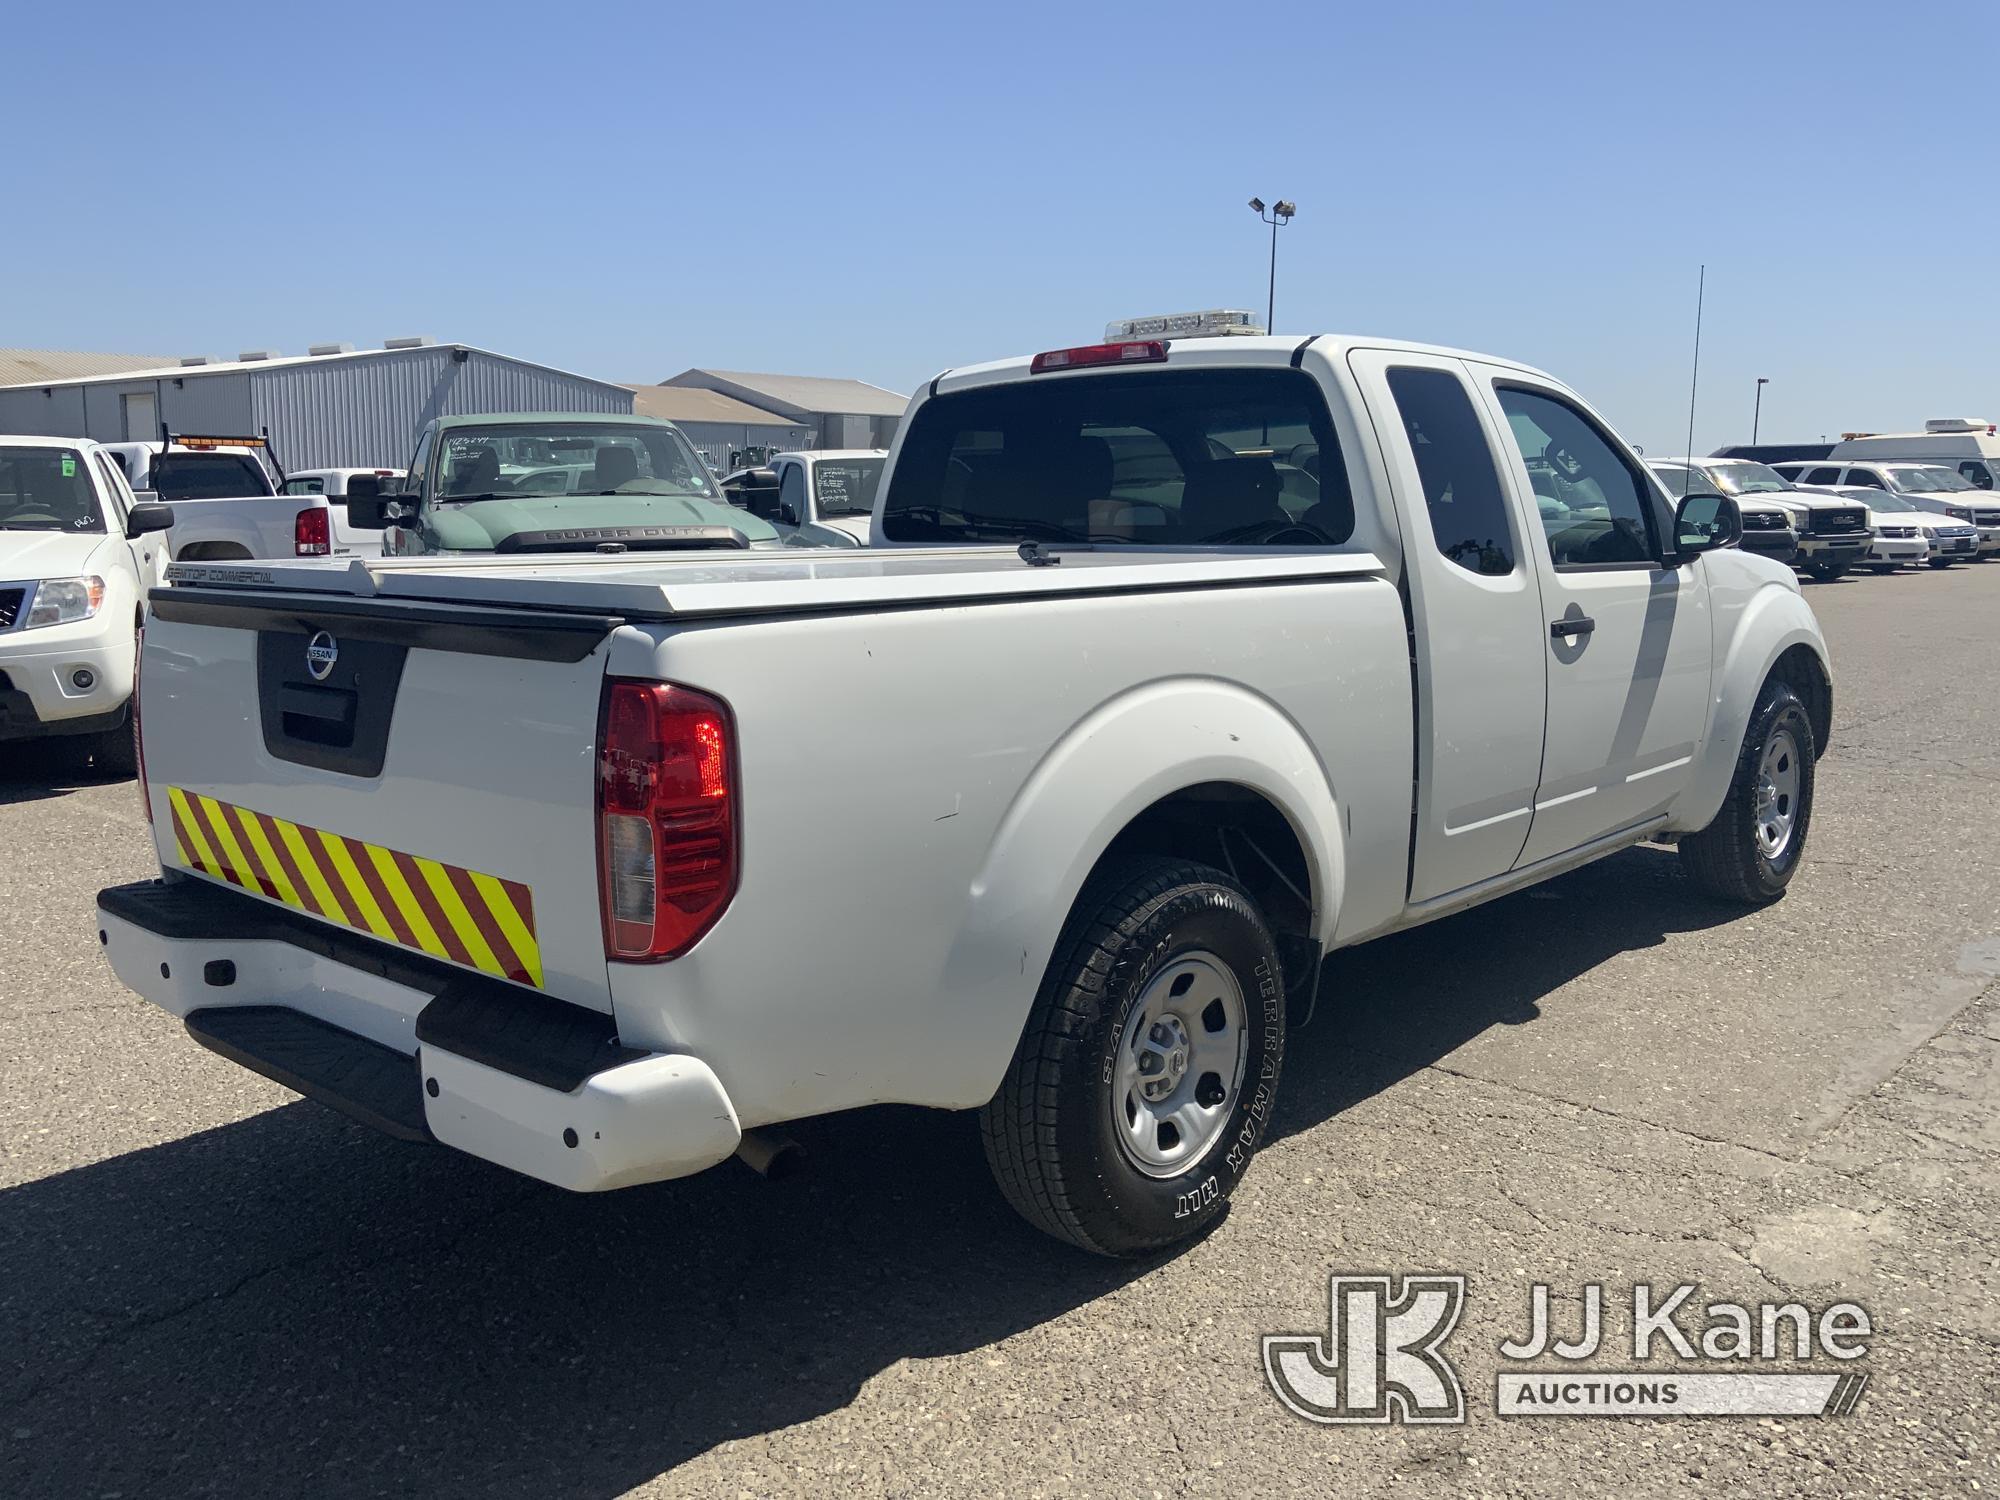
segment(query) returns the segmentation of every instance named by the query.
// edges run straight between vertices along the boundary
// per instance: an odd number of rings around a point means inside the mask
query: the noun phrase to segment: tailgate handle
[[[352,741],[357,712],[357,695],[352,691],[287,684],[280,691],[279,702],[284,732],[292,737],[322,744],[349,745]]]

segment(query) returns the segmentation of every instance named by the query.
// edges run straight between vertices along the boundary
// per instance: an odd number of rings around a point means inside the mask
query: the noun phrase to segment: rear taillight
[[[140,671],[143,660],[144,628],[142,624],[137,631],[135,649],[132,691],[130,701],[131,728],[134,737],[137,783],[146,820],[150,824],[153,820],[144,755],[140,713]]]
[[[612,679],[607,683],[601,711],[596,798],[601,902],[606,956],[611,959],[649,961],[675,957],[689,949],[719,918],[735,892],[738,872],[737,801],[733,727],[726,706],[712,697],[675,685]]]
[[[298,512],[295,522],[295,553],[299,556],[327,556],[331,554],[331,541],[328,509],[322,507]]]

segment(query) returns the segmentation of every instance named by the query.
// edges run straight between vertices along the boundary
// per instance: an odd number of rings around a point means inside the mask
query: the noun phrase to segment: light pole
[[[1259,216],[1261,221],[1272,226],[1266,334],[1274,332],[1275,278],[1275,264],[1278,229],[1290,221],[1296,211],[1295,203],[1283,200],[1277,201],[1268,211],[1261,198],[1253,197],[1248,204]]]
[[[1753,430],[1752,441],[1753,445],[1757,444],[1761,412],[1761,401],[1762,387],[1770,381],[1765,377],[1757,377],[1756,382],[1756,398],[1753,410]]]

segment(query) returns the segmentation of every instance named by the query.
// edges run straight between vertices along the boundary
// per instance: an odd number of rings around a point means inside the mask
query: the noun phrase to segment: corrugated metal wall
[[[529,411],[631,413],[633,397],[628,389],[469,349],[461,363],[449,345],[203,374],[190,369],[181,376],[142,381],[110,379],[77,385],[0,390],[0,432],[84,436],[108,443],[126,440],[123,396],[136,392],[155,393],[158,415],[176,432],[253,435],[268,425],[278,457],[286,469],[404,464],[422,425],[437,415]]]
[[[418,430],[435,416],[474,413],[524,411],[631,413],[631,391],[541,367],[469,350],[461,363],[450,347],[434,347],[316,363],[285,365],[249,372],[252,422],[269,427],[280,458],[287,470],[350,465],[402,466],[410,457]]]
[[[40,387],[0,390],[0,432],[34,435],[87,436],[81,387],[53,387],[51,396],[44,396]]]

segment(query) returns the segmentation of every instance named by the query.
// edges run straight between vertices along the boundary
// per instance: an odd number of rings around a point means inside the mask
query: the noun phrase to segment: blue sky
[[[9,17],[10,211],[0,246],[0,345],[212,354],[426,332],[618,380],[659,380],[692,364],[856,376],[906,391],[944,366],[1095,339],[1112,316],[1264,302],[1268,235],[1245,204],[1252,194],[1300,205],[1279,243],[1278,330],[1356,331],[1461,345],[1527,360],[1566,378],[1655,455],[1684,447],[1696,265],[1709,267],[1697,449],[1748,438],[1754,378],[1764,374],[1767,441],[1906,426],[1938,414],[2000,416],[2000,132],[1991,26],[1974,13],[1842,4],[1616,5],[812,5],[165,5],[91,7],[20,8]]]

